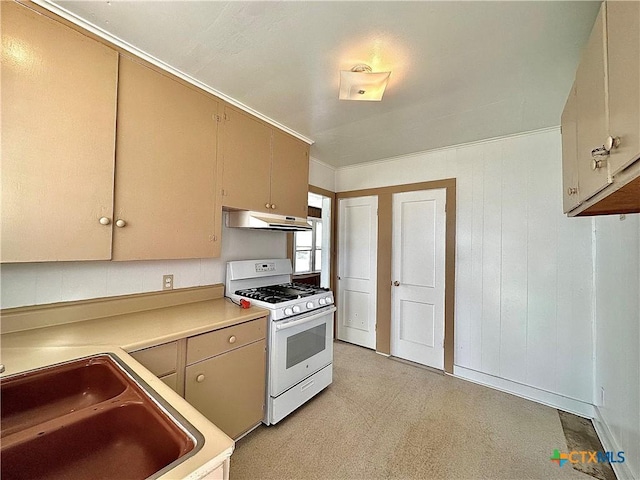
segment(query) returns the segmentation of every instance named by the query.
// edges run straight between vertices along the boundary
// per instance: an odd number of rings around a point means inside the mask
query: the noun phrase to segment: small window
[[[303,232],[295,232],[294,237],[294,274],[318,272],[321,270],[322,260],[322,219],[310,218],[308,219],[312,226],[312,230]]]

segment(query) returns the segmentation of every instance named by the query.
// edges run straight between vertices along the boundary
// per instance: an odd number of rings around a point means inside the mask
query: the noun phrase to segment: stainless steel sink
[[[73,479],[77,478],[108,479],[133,479],[156,478],[196,453],[203,445],[202,435],[118,358],[107,353],[8,377],[0,380],[0,391],[2,396],[0,429],[2,438],[0,474],[3,480],[28,478]]]

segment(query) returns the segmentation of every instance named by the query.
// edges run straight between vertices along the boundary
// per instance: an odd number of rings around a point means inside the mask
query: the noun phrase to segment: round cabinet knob
[[[235,343],[237,339],[236,340],[236,336],[233,335],[229,337],[228,342],[231,344]]]
[[[125,227],[126,225],[126,221],[122,220],[123,219],[118,219],[115,223],[116,227],[121,228]]]
[[[327,297],[326,300],[327,304],[332,304],[334,300],[333,299],[332,297]]]
[[[271,207],[271,209],[276,209],[276,205],[274,204],[272,204]]]
[[[593,158],[591,164],[592,170],[598,170],[604,166],[606,164],[605,163],[604,159],[598,158]]]
[[[271,204],[270,203],[266,203],[265,206],[268,210],[269,209],[271,208]]]
[[[284,314],[287,315],[291,315],[293,312],[292,308],[288,307],[284,309]]]
[[[199,374],[196,378],[196,382],[198,383],[202,383],[205,379],[205,375],[203,374]]]
[[[292,309],[294,313],[299,313],[301,310],[300,306],[296,305],[292,307]]]
[[[576,187],[569,187],[567,190],[567,194],[570,196],[577,194],[578,190]]]
[[[311,302],[307,302],[306,305],[307,309],[312,309],[314,306],[313,302],[309,301]]]
[[[620,144],[620,138],[618,137],[609,136],[606,141],[604,145],[607,150],[607,151],[611,151],[612,149],[617,148]]]
[[[397,287],[398,285],[399,287],[400,283],[399,281],[395,281],[394,280],[393,285]]]
[[[105,226],[110,224],[111,223],[111,219],[107,217],[102,217],[99,219],[99,223],[102,225],[106,225]]]
[[[322,298],[319,299],[319,304],[321,305],[325,305],[326,303],[326,299]]]

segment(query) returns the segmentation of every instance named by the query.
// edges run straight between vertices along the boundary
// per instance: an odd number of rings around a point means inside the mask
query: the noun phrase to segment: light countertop
[[[0,362],[6,366],[5,376],[101,353],[110,353],[118,357],[194,426],[205,437],[204,445],[197,453],[161,477],[167,479],[202,478],[223,463],[233,452],[234,442],[181,397],[130,356],[129,352],[222,328],[265,316],[269,312],[255,307],[243,309],[223,298],[157,309],[4,334],[0,336]]]

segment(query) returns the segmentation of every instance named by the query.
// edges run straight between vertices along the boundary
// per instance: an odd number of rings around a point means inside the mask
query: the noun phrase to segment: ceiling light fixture
[[[344,100],[377,101],[381,100],[388,82],[391,72],[379,72],[373,73],[371,69],[368,65],[363,64],[354,66],[350,71],[340,71],[340,88],[339,99]]]

